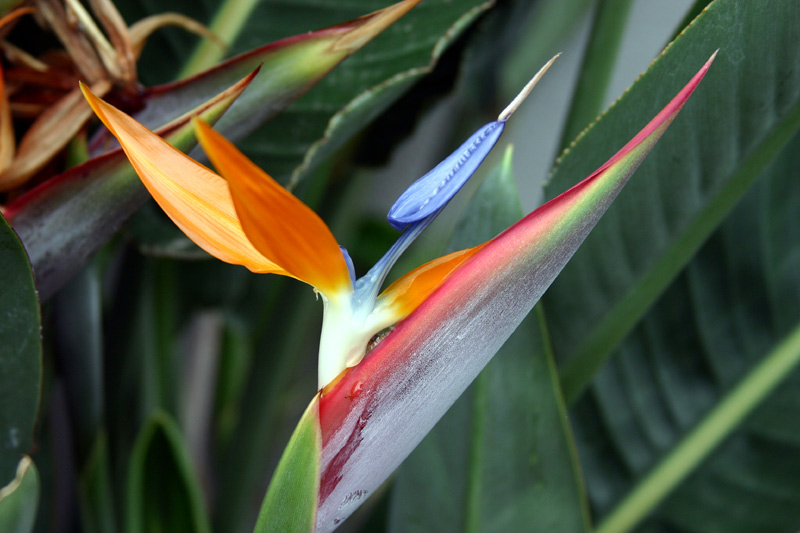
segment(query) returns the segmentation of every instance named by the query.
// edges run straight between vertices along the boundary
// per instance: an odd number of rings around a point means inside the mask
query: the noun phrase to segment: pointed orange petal
[[[401,320],[407,316],[413,311],[440,285],[446,280],[448,276],[482,248],[486,244],[482,244],[475,247],[451,253],[424,264],[395,281],[379,296],[375,312],[381,314],[386,313],[396,315],[394,322]]]
[[[216,169],[228,182],[235,207],[245,233],[256,248],[295,277],[315,287],[324,294],[331,294],[351,287],[350,275],[341,251],[334,237],[327,226],[318,215],[252,162],[231,143],[202,120],[195,119],[194,123],[198,140]]]
[[[151,194],[161,207],[186,235],[207,252],[225,262],[242,265],[254,272],[288,274],[280,267],[260,254],[245,236],[235,210],[227,184],[222,178],[176,149],[129,116],[99,99],[82,84],[84,95],[97,115],[117,138],[135,170]]]

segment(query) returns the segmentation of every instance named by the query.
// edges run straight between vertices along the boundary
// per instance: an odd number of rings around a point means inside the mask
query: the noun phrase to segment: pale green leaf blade
[[[39,499],[40,485],[38,472],[30,457],[24,456],[19,463],[15,477],[6,487],[0,487],[0,531],[7,533],[32,533],[35,523]]]
[[[86,460],[79,481],[79,501],[82,526],[87,533],[114,533],[119,530],[115,510],[108,441],[108,437],[105,431],[99,431]]]
[[[561,135],[560,150],[566,148],[579,133],[590,124],[601,111],[618,53],[632,3],[632,0],[611,0],[596,4],[593,15],[591,32],[585,48],[580,71],[572,97],[570,108]]]

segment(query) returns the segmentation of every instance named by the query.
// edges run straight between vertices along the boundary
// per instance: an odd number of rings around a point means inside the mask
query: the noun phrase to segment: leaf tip
[[[404,0],[385,8],[360,17],[345,25],[351,28],[334,42],[330,49],[334,52],[343,52],[350,54],[359,49],[414,8],[422,0]]]

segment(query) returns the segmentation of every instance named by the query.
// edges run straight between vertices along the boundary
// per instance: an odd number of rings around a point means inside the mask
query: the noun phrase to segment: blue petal
[[[347,266],[351,281],[354,285],[356,280],[355,275],[354,264],[347,250],[344,246],[339,245],[340,250],[345,260]]]
[[[401,230],[408,225],[435,214],[448,203],[478,168],[497,142],[505,126],[505,121],[494,121],[483,126],[455,151],[433,169],[415,182],[404,192],[391,208],[387,217],[392,226]]]

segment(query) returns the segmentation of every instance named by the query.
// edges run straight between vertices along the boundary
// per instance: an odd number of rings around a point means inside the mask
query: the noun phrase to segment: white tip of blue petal
[[[473,174],[492,149],[500,137],[505,126],[505,121],[495,121],[485,125],[476,132],[456,150],[433,169],[415,182],[404,192],[391,208],[387,217],[392,226],[401,230],[408,225],[434,215],[449,202]]]

